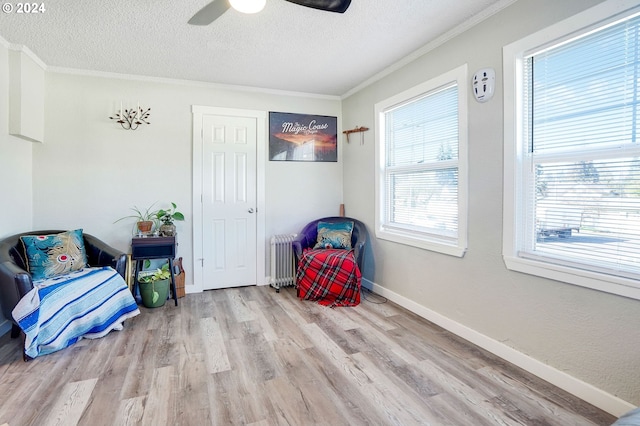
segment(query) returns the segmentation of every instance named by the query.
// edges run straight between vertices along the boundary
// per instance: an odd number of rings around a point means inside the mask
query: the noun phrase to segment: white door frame
[[[257,285],[265,285],[266,268],[265,263],[266,254],[265,223],[265,163],[266,155],[267,113],[263,111],[192,105],[193,124],[192,145],[192,167],[193,171],[192,184],[193,246],[193,286],[187,286],[188,293],[203,292],[203,269],[202,265],[203,253],[203,219],[202,208],[203,138],[202,119],[203,115],[222,115],[255,118],[257,123],[256,170],[257,213],[256,244],[257,250],[256,263],[256,273]]]

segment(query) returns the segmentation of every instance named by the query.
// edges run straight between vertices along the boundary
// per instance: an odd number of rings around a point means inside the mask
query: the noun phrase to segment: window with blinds
[[[440,81],[413,90],[405,94],[406,98],[395,98],[384,105],[378,105],[380,144],[380,195],[379,200],[380,220],[379,227],[382,234],[394,234],[407,239],[411,238],[456,248],[460,246],[461,233],[466,231],[460,220],[460,150],[461,118],[460,92],[463,82],[459,82],[454,74],[444,84]]]
[[[585,25],[579,30],[571,29],[571,23],[565,24],[566,37],[557,37],[555,42],[547,42],[537,47],[529,47],[513,55],[518,66],[514,86],[522,88],[511,108],[521,114],[513,120],[521,125],[516,130],[516,149],[505,148],[505,162],[510,161],[512,151],[514,164],[505,163],[505,179],[512,178],[517,183],[511,195],[506,194],[506,207],[513,201],[513,231],[505,229],[506,236],[515,242],[513,253],[517,258],[554,265],[563,274],[547,277],[567,279],[567,272],[580,277],[574,283],[588,283],[588,279],[609,277],[618,284],[639,289],[640,267],[640,149],[638,135],[640,120],[640,15],[626,10],[626,16],[615,13],[605,24],[600,14],[597,25]],[[505,61],[517,49],[517,45],[505,47]],[[511,106],[505,102],[505,133],[509,124],[507,109]],[[505,64],[505,82],[509,81],[508,68]],[[508,257],[511,243],[507,243],[505,251]],[[592,280],[588,286],[602,287]],[[602,4],[599,9],[606,10],[609,4]]]

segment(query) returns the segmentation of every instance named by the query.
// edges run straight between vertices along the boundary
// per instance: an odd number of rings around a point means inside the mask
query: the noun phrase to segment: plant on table
[[[147,234],[151,233],[155,221],[160,210],[153,210],[153,206],[157,203],[154,203],[146,209],[141,209],[135,206],[130,209],[135,213],[121,218],[115,221],[114,223],[127,219],[136,219],[136,226],[133,233],[136,234],[135,229],[137,229],[140,233]]]
[[[185,218],[182,212],[177,211],[177,206],[175,202],[171,202],[171,207],[167,209],[162,209],[158,210],[155,214],[156,219],[163,223],[160,227],[160,233],[165,236],[174,236],[176,230],[175,226],[174,221],[183,221]]]

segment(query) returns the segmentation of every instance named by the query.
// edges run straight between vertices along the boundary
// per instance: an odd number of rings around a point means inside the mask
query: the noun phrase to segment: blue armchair
[[[364,249],[367,235],[365,226],[358,220],[346,217],[327,217],[313,221],[305,226],[292,243],[296,265],[296,282],[297,294],[300,299],[314,301],[325,306],[355,306],[360,303],[361,273]],[[313,247],[318,243],[318,222],[325,222],[321,228],[323,234],[318,248]],[[347,243],[347,229],[351,234],[351,249]]]
[[[351,241],[354,252],[354,256],[361,271],[362,267],[364,248],[367,237],[367,233],[365,225],[358,220],[347,217],[325,217],[311,222],[306,225],[294,240],[292,244],[295,256],[296,266],[296,270],[299,261],[305,248],[312,248],[316,244],[317,238],[317,225],[319,221],[333,223],[354,222]]]

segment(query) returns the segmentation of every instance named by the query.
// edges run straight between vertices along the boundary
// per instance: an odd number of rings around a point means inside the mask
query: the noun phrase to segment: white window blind
[[[583,36],[525,55],[523,74],[523,155],[522,180],[524,193],[522,199],[519,256],[590,271],[637,279],[640,275],[640,150],[638,146],[640,63],[640,17],[635,16],[589,32]]]
[[[463,257],[467,247],[467,72],[466,64],[451,70],[375,104],[376,134],[375,232],[377,238],[459,257]]]
[[[409,229],[444,239],[456,239],[458,229],[458,88],[455,83],[388,110],[384,113],[386,150],[385,178],[386,184],[386,228]]]

